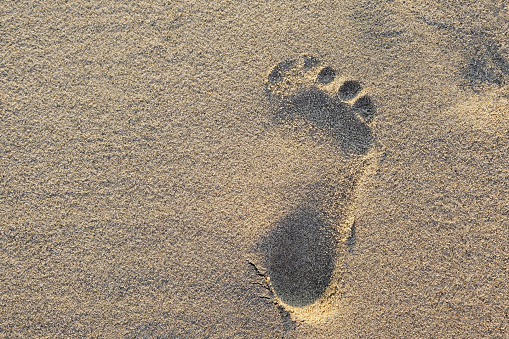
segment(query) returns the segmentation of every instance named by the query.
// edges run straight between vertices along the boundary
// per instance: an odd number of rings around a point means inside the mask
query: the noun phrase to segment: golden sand
[[[500,0],[442,2],[393,0],[321,2],[317,1],[140,1],[9,1],[0,2],[0,338],[104,338],[504,338],[508,336],[509,166],[508,9]]]

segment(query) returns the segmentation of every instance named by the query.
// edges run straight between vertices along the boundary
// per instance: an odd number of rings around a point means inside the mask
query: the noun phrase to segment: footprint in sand
[[[281,302],[286,309],[293,313],[308,308],[312,317],[330,303],[327,298],[338,293],[338,256],[351,250],[354,236],[350,214],[353,192],[356,186],[357,179],[352,177],[345,182],[339,183],[340,189],[331,188],[317,183],[303,203],[277,221],[272,230],[260,241],[261,249],[264,254],[263,265],[268,285],[277,298],[277,302]],[[275,119],[284,123],[303,118],[318,128],[330,132],[341,148],[347,153],[363,157],[373,144],[373,138],[370,126],[375,114],[375,106],[371,98],[365,93],[359,81],[343,78],[333,67],[321,65],[317,59],[309,56],[304,56],[297,59],[279,63],[269,73],[266,88],[269,99],[277,108]]]
[[[309,56],[304,56],[297,59],[281,62],[272,69],[268,77],[266,89],[269,100],[277,106],[276,120],[284,122],[300,118],[305,119],[317,127],[326,129],[332,133],[342,149],[348,153],[362,154],[367,152],[373,142],[373,137],[369,125],[373,120],[375,112],[375,107],[371,98],[364,91],[359,81],[344,78],[338,71],[329,66],[322,66],[316,58]]]

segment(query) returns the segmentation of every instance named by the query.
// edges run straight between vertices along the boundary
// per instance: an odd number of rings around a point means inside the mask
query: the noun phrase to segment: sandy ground
[[[247,1],[5,1],[0,6],[0,338],[104,337],[119,338],[507,338],[509,331],[509,86],[509,9],[500,1],[366,1]],[[372,102],[371,111],[359,109],[361,96]],[[346,81],[354,91],[341,92]]]

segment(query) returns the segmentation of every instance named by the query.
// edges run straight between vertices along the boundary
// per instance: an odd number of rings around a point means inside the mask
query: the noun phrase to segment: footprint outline
[[[342,299],[342,269],[339,257],[353,252],[355,245],[355,217],[353,213],[354,190],[360,177],[348,179],[348,196],[335,196],[341,200],[341,217],[329,219],[324,205],[317,204],[316,200],[310,203],[302,202],[274,222],[271,229],[258,243],[256,252],[262,256],[258,263],[263,269],[268,288],[275,304],[284,308],[295,319],[306,321],[312,319],[317,320],[317,314],[325,315],[333,311]],[[302,119],[333,136],[342,150],[348,155],[360,155],[359,161],[364,164],[367,160],[367,153],[375,143],[371,128],[376,114],[376,107],[368,91],[364,87],[361,81],[342,75],[340,71],[328,65],[323,65],[317,58],[307,55],[303,55],[297,58],[283,60],[269,71],[265,88],[268,99],[275,107],[273,121],[279,124],[290,124],[297,119]],[[303,281],[310,280],[305,269],[294,273],[285,273],[285,266],[292,266],[292,256],[300,256],[300,247],[309,237],[315,246],[325,244],[325,253],[320,253],[321,249],[311,254],[328,262],[322,267],[318,266],[318,284],[311,284],[316,288],[306,291],[306,287],[299,286],[298,276],[304,275]],[[293,228],[303,227],[300,233],[308,231],[313,232],[313,228],[299,225],[300,221],[291,221],[307,213],[315,214],[319,225],[314,228],[322,228],[329,236],[313,239],[313,235],[301,235],[301,239],[282,240],[276,235],[287,232],[291,233]],[[318,182],[312,195],[320,194],[324,187]],[[291,252],[288,258],[284,257],[286,248]],[[297,258],[296,263],[306,263],[302,258]]]

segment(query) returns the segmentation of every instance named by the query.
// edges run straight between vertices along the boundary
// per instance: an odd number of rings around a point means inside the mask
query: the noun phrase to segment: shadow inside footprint
[[[273,103],[277,110],[274,117],[276,123],[291,121],[298,118],[306,120],[319,128],[329,130],[346,153],[352,153],[363,154],[367,152],[373,143],[373,137],[371,129],[368,125],[373,120],[376,110],[374,103],[368,95],[361,95],[362,89],[361,82],[354,80],[348,80],[339,85],[334,83],[339,81],[337,71],[329,66],[321,67],[318,59],[306,55],[300,58],[283,61],[276,65],[271,71],[268,76],[266,87],[269,101]],[[331,88],[335,88],[338,85],[337,93],[331,93]]]
[[[337,242],[333,228],[320,213],[309,207],[301,207],[276,223],[276,228],[262,241],[262,246],[266,255],[266,263],[269,277],[274,291],[282,301],[291,306],[301,307],[311,304],[322,296],[329,284],[335,265],[335,253]]]
[[[276,118],[278,121],[295,119],[297,117],[303,118],[320,128],[325,128],[331,131],[341,147],[345,152],[350,153],[364,154],[368,151],[373,141],[373,136],[370,127],[365,124],[371,122],[375,109],[373,104],[370,98],[366,96],[359,99],[351,106],[337,98],[333,98],[318,88],[314,87],[292,96],[287,104],[281,109]],[[349,94],[352,98],[359,91],[355,86],[350,84]],[[364,121],[359,118],[360,116]]]

